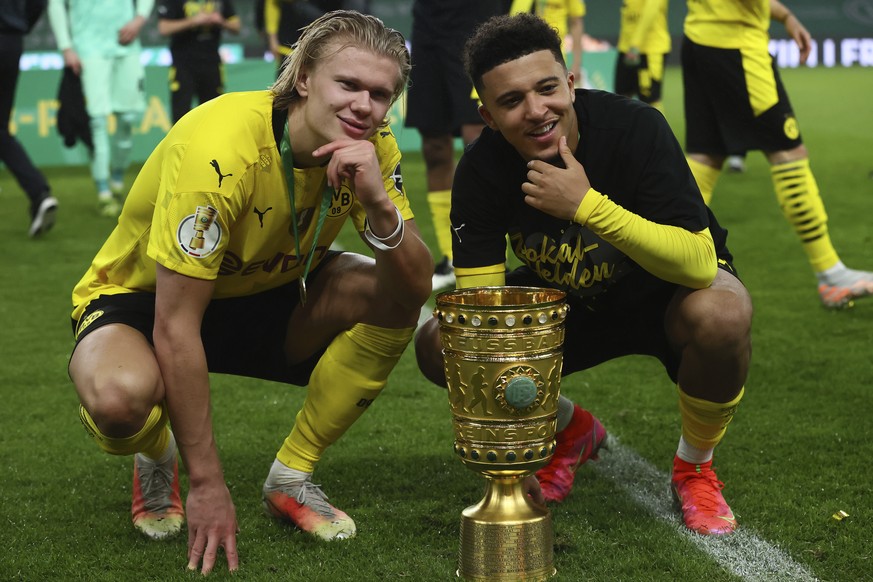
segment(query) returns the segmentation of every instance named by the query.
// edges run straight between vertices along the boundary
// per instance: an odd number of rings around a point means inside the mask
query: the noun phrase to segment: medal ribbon
[[[286,118],[280,149],[280,153],[282,160],[288,192],[296,254],[299,261],[301,257],[294,192],[294,173],[293,156],[288,133],[288,124]],[[305,280],[308,274],[315,251],[317,247],[318,238],[331,203],[332,189],[327,185],[325,177],[325,185],[322,193],[321,204],[317,220],[312,247],[307,255],[303,272],[299,280],[299,288],[301,305],[305,304],[307,296]]]

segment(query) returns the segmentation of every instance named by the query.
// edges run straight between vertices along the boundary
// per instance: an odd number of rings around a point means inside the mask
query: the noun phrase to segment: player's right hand
[[[535,475],[529,475],[522,480],[522,488],[525,494],[536,504],[544,507],[546,505],[546,501],[542,492],[540,484]]]
[[[590,182],[582,165],[575,158],[567,143],[567,136],[560,136],[558,152],[565,165],[563,168],[542,160],[532,160],[528,162],[527,181],[520,186],[525,196],[524,201],[533,208],[560,219],[573,220],[576,212],[590,187]]]
[[[69,67],[76,75],[80,75],[81,71],[81,61],[77,53],[73,49],[69,48],[63,51],[63,56],[65,67]]]
[[[215,564],[219,548],[223,549],[228,565],[229,571],[237,571],[239,562],[236,541],[238,526],[235,514],[235,509],[227,486],[222,482],[220,486],[206,485],[191,485],[186,502],[186,508],[188,528],[188,570],[195,571],[199,568],[202,575],[210,574]]]

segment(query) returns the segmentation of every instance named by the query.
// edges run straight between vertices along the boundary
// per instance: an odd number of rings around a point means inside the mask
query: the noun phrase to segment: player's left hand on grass
[[[200,568],[201,574],[208,575],[214,567],[219,549],[223,550],[226,557],[229,571],[238,570],[238,555],[236,543],[238,528],[234,507],[227,487],[222,482],[221,487],[200,486],[191,488],[186,503],[188,530],[188,570],[195,571]]]

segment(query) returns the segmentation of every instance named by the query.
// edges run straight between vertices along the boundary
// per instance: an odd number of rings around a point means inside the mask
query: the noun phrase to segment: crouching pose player
[[[460,160],[453,187],[451,218],[458,287],[507,284],[553,287],[567,291],[569,304],[563,365],[565,375],[632,353],[657,357],[677,386],[683,428],[673,465],[672,487],[680,503],[685,526],[703,534],[726,534],[736,529],[736,521],[721,493],[722,485],[712,468],[713,450],[723,436],[742,395],[750,360],[751,299],[732,267],[725,233],[704,203],[680,147],[661,113],[647,105],[602,91],[574,90],[574,78],[565,69],[560,40],[549,26],[531,14],[495,17],[481,26],[466,45],[466,68],[481,98],[480,112],[488,127]],[[607,435],[602,424],[588,412],[563,397],[559,402],[557,448],[553,461],[537,473],[543,499],[561,502],[570,491],[577,466],[596,456]],[[446,385],[436,319],[428,320],[416,337],[416,352],[422,372],[435,383]],[[505,275],[505,235],[523,266]]]
[[[310,476],[318,460],[380,393],[391,371],[412,338],[420,308],[430,295],[433,263],[415,225],[400,179],[400,152],[384,117],[406,84],[410,63],[403,37],[376,18],[354,12],[332,12],[311,23],[271,90],[228,94],[200,106],[176,124],[147,160],[129,195],[118,224],[73,292],[76,345],[69,369],[81,402],[81,420],[101,448],[112,454],[135,454],[132,514],[135,527],[152,539],[179,532],[183,518],[176,460],[178,448],[191,482],[186,502],[189,539],[188,567],[209,573],[222,547],[231,570],[238,568],[235,508],[224,480],[211,421],[209,371],[309,386],[307,397],[266,478],[262,496],[268,512],[324,540],[351,538],[357,529],[351,517],[331,505]],[[374,250],[375,259],[327,250],[348,217]]]

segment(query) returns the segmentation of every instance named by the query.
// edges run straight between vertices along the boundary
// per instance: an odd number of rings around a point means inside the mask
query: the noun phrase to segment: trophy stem
[[[462,512],[460,532],[460,552],[458,576],[469,581],[543,581],[554,575],[556,571],[553,565],[553,532],[550,512],[547,508],[534,504],[524,492],[522,485],[523,475],[495,477],[486,474],[487,482],[485,497],[477,504],[469,507]]]

